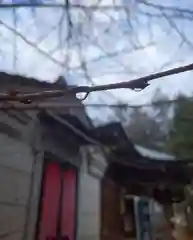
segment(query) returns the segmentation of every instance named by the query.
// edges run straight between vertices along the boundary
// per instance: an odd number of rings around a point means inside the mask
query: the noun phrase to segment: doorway
[[[69,167],[63,166],[56,162],[46,162],[44,169],[43,179],[42,184],[42,192],[40,202],[40,207],[38,228],[37,239],[40,240],[75,240],[76,220],[76,212],[77,180],[77,170],[73,167]]]
[[[115,184],[115,183],[108,179],[104,178],[101,183],[101,240],[112,240],[123,239],[123,234],[121,226],[122,226],[122,222],[120,208],[120,202],[121,190],[118,185]]]

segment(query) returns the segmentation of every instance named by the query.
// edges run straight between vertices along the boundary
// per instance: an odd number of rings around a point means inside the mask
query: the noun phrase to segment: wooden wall
[[[80,240],[99,240],[100,238],[100,203],[101,193],[100,178],[98,178],[89,174],[88,169],[88,158],[84,149],[83,151],[81,151],[82,155],[81,156],[82,162],[79,174],[78,189],[78,201],[77,224],[77,239]]]
[[[117,185],[110,180],[106,179],[104,179],[101,184],[101,240],[119,240],[123,239],[122,222],[120,210],[120,201],[121,191],[118,185]]]
[[[20,117],[0,112],[0,126],[5,126],[0,129],[0,239],[9,240],[32,240],[34,236],[38,205],[39,190],[41,171],[41,166],[42,164],[40,154],[33,147],[36,143],[36,134],[37,126],[34,125],[34,119],[30,117],[22,118],[20,113]]]

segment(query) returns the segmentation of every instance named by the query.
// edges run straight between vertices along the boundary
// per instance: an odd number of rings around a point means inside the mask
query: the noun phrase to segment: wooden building
[[[98,138],[98,140],[107,146],[108,145],[111,150],[108,156],[109,160],[109,164],[106,170],[102,185],[102,198],[101,229],[101,240],[136,238],[136,231],[134,221],[131,215],[134,215],[132,208],[132,201],[125,200],[125,195],[144,196],[154,199],[165,206],[166,216],[171,217],[171,207],[173,202],[180,202],[184,200],[184,186],[191,182],[193,172],[193,168],[189,166],[189,161],[179,161],[173,157],[162,153],[155,153],[155,152],[133,144],[129,140],[120,123],[113,123],[94,130]],[[134,227],[130,229],[130,234],[123,228],[125,216],[130,216],[130,224]],[[122,200],[125,202],[126,209],[124,211],[124,215],[121,205]]]
[[[70,94],[63,97],[49,100],[81,105],[77,109],[65,108],[59,111],[20,111],[14,110],[4,111],[0,111],[0,219],[0,238],[7,240],[50,240],[62,238],[72,240],[79,239],[83,240],[92,239],[99,239],[100,230],[99,226],[100,202],[100,176],[97,177],[87,171],[84,167],[87,161],[84,151],[79,150],[93,144],[83,137],[92,129],[92,125],[81,102],[75,96]],[[13,91],[18,90],[24,92],[39,91],[51,89],[59,89],[69,87],[63,82],[59,81],[53,84],[45,82],[40,82],[34,79],[0,73],[0,85],[1,91]],[[94,197],[85,198],[85,194]],[[88,222],[90,231],[88,231]]]
[[[127,200],[127,210],[123,209],[126,204],[123,204],[125,195],[143,195],[155,198],[163,204],[170,204],[172,198],[179,202],[183,197],[182,191],[184,184],[188,183],[192,174],[192,168],[187,167],[185,161],[181,163],[173,160],[160,161],[144,156],[129,140],[120,124],[115,123],[102,127],[94,128],[86,113],[83,105],[74,95],[69,94],[59,98],[52,99],[48,101],[63,102],[73,104],[79,104],[80,108],[65,108],[61,110],[31,111],[20,111],[14,110],[0,111],[0,225],[0,238],[7,240],[55,240],[60,238],[72,240],[78,239],[83,240],[117,240],[134,236],[135,231],[132,202]],[[23,92],[40,91],[47,89],[63,89],[68,87],[62,80],[52,83],[40,82],[34,79],[0,73],[0,85],[1,91],[11,91],[19,90]],[[125,232],[124,223],[126,219],[134,224],[131,230]],[[129,220],[126,215],[126,211],[132,216]]]

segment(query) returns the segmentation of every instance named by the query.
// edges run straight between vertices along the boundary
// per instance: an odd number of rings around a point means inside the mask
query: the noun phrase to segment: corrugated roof
[[[144,157],[146,157],[157,160],[175,160],[175,157],[171,155],[165,153],[150,149],[144,147],[136,144],[135,143],[134,148]]]

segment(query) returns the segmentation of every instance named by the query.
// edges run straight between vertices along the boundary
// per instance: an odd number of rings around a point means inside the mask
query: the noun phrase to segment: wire
[[[12,3],[10,4],[2,3],[4,4],[0,4],[0,8],[15,8],[28,7],[33,8],[31,7],[38,8],[67,8],[69,7],[65,4],[63,4],[57,3],[58,4],[50,3],[43,4],[35,3],[32,4],[28,3],[20,3],[16,4]],[[76,4],[71,4],[70,7],[71,9],[75,9],[92,10],[122,10],[129,9],[129,7],[128,6],[120,5],[114,5],[116,4],[108,5],[93,5],[95,4],[88,6],[90,5]]]
[[[8,4],[6,3],[0,4],[0,8],[17,8],[25,7],[33,8],[31,7],[38,8],[67,8],[66,4],[55,3],[51,3],[41,4],[37,2],[33,2],[33,4],[22,2],[24,3],[12,3]],[[76,4],[71,4],[70,8],[74,9],[97,10],[121,10],[129,9],[130,8],[129,6],[112,4],[113,5],[99,5],[95,4],[88,6],[90,5]],[[186,8],[182,8],[178,9],[174,7],[172,7],[161,5],[151,3],[147,1],[141,0],[138,1],[138,2],[147,6],[154,7],[152,8],[170,11],[174,11],[178,12],[181,11],[188,14],[192,14],[192,12],[191,10]]]
[[[63,96],[67,94],[74,93],[74,94],[81,93],[89,94],[92,92],[109,90],[118,89],[130,89],[135,90],[139,89],[142,90],[149,86],[149,81],[172,75],[178,74],[184,72],[192,71],[193,69],[193,63],[186,65],[170,69],[171,70],[164,71],[138,78],[128,81],[117,83],[103,85],[93,86],[85,86],[69,87],[68,89],[62,90],[52,90],[39,92],[31,93],[17,93],[13,94],[7,93],[0,93],[0,101],[20,101],[24,103],[26,100],[28,104],[29,103],[28,101],[43,99]]]
[[[34,110],[53,109],[72,108],[84,108],[82,107],[91,108],[120,108],[124,109],[131,108],[135,109],[149,107],[154,107],[162,105],[170,104],[174,104],[181,101],[180,99],[172,99],[170,100],[162,100],[149,103],[145,104],[137,105],[132,105],[127,103],[117,104],[103,104],[99,103],[87,104],[82,105],[80,104],[73,104],[59,103],[39,102],[26,104],[20,103],[8,102],[0,104],[0,110],[11,110],[15,109],[20,110]],[[186,97],[187,100],[193,100],[193,97]]]

